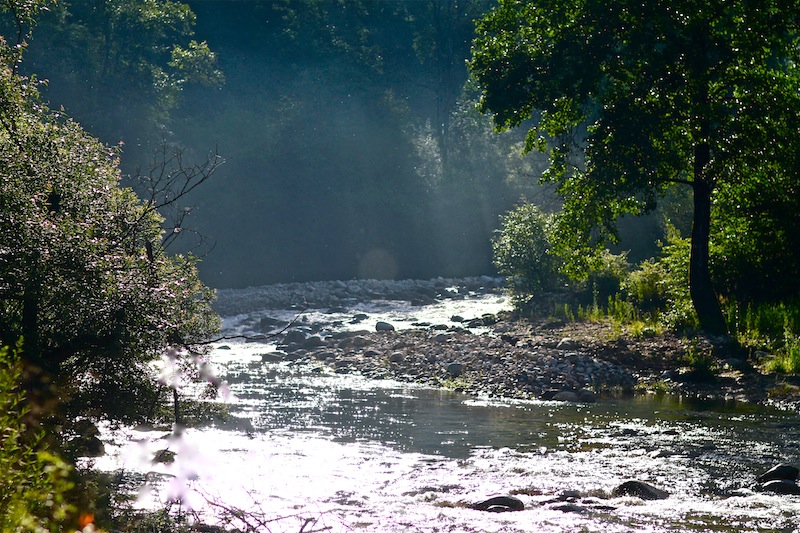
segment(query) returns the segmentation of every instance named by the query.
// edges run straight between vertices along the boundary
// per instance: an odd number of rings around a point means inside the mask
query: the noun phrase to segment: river
[[[753,492],[755,476],[777,463],[800,464],[800,415],[730,402],[704,402],[671,396],[606,397],[592,404],[489,399],[391,381],[335,373],[313,365],[262,362],[262,354],[274,348],[264,343],[228,341],[218,344],[209,356],[216,375],[226,383],[222,393],[240,424],[186,430],[179,439],[149,428],[127,428],[106,432],[107,454],[94,464],[99,469],[134,474],[142,484],[138,505],[153,507],[176,497],[210,523],[232,508],[249,511],[251,523],[261,519],[260,531],[285,532],[310,531],[461,532],[798,531],[800,497]],[[357,309],[307,310],[301,319],[306,326],[321,320],[326,327],[346,327],[354,313],[367,315],[367,320],[388,319],[402,328],[421,320],[434,323],[458,313],[468,317],[493,312],[509,304],[494,293],[467,293],[460,299],[410,307],[398,302],[362,302]],[[630,478],[646,482],[671,493],[666,500],[646,501],[631,497],[611,498],[612,489]],[[227,333],[246,333],[266,315],[287,318],[293,310],[252,310],[225,319]],[[521,512],[489,513],[470,509],[468,505],[494,495],[515,495],[526,504]],[[176,454],[173,463],[152,463],[154,454],[165,447]]]

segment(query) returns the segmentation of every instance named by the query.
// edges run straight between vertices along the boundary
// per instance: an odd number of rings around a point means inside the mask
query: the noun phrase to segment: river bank
[[[367,377],[420,383],[482,396],[591,402],[608,395],[668,392],[711,399],[744,401],[794,410],[799,406],[796,383],[790,378],[758,373],[732,342],[699,336],[682,337],[672,333],[633,335],[607,321],[563,321],[545,317],[529,319],[519,317],[506,302],[499,312],[485,313],[486,308],[469,304],[502,296],[502,280],[485,276],[463,279],[385,281],[367,280],[287,284],[221,293],[218,304],[221,314],[248,313],[248,322],[228,321],[229,329],[250,340],[274,347],[261,355],[264,361],[287,361],[294,365],[311,365],[321,371],[362,374]],[[398,323],[374,311],[404,302],[412,310],[448,302],[460,302],[462,315],[431,315]],[[713,374],[698,372],[687,361],[687,354],[707,356],[704,364],[713,365]],[[283,308],[283,315],[269,312]],[[358,308],[366,303],[378,307]],[[290,321],[286,313],[296,313]]]

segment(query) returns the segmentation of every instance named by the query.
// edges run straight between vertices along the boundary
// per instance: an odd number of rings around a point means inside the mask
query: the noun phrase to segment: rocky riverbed
[[[399,325],[358,310],[358,304],[374,302],[387,307],[399,301],[418,308],[446,301],[468,301],[502,294],[502,279],[485,276],[465,279],[403,280],[398,281],[358,280],[285,284],[219,292],[217,310],[224,316],[246,313],[250,320],[235,330],[249,341],[265,343],[264,360],[305,364],[339,373],[357,372],[371,378],[388,378],[451,388],[473,394],[517,398],[592,402],[604,395],[632,392],[665,391],[770,404],[785,408],[797,408],[796,386],[790,379],[763,375],[755,371],[736,348],[722,339],[695,337],[689,340],[670,333],[633,336],[608,322],[566,322],[547,318],[523,319],[510,310],[470,317],[468,313]],[[685,366],[685,355],[689,349],[711,352],[717,371],[713,379],[698,380]],[[321,310],[312,321],[303,315],[310,309]],[[285,312],[295,312],[295,319],[287,320]],[[282,317],[270,310],[284,310]]]

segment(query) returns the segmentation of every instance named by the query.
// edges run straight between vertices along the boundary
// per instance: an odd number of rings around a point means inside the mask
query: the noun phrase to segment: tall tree
[[[702,327],[713,334],[727,331],[709,270],[709,240],[716,191],[723,187],[758,187],[759,182],[775,172],[795,176],[794,156],[800,149],[797,115],[800,110],[800,41],[800,2],[790,0],[622,1],[610,3],[597,0],[501,0],[500,5],[479,23],[470,67],[484,90],[480,109],[493,113],[498,128],[516,127],[533,118],[526,149],[550,150],[551,165],[542,178],[556,182],[565,199],[560,234],[562,242],[587,253],[598,244],[615,238],[615,220],[624,213],[640,214],[651,210],[668,185],[678,183],[692,187],[694,202],[689,284],[692,300]]]
[[[206,339],[217,331],[218,319],[209,309],[213,293],[197,278],[196,261],[190,256],[169,256],[164,249],[166,241],[158,208],[175,202],[174,194],[165,198],[164,187],[173,185],[178,196],[212,173],[218,162],[215,157],[206,167],[162,167],[150,201],[141,201],[131,189],[121,187],[117,153],[90,136],[76,123],[40,104],[34,81],[15,72],[25,40],[16,45],[0,40],[0,202],[0,346],[23,342],[22,358],[30,391],[48,399],[81,398],[81,412],[125,419],[141,414],[156,387],[151,362],[170,346],[187,346]],[[0,16],[10,14],[22,24],[26,8],[38,2],[12,0],[0,5]]]

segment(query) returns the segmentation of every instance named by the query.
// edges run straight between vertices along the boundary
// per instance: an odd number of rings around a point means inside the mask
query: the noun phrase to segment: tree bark
[[[709,252],[711,209],[711,199],[712,187],[705,175],[707,165],[710,160],[710,149],[708,143],[699,143],[695,148],[695,161],[693,191],[693,201],[694,205],[689,274],[689,283],[691,299],[702,329],[709,333],[717,335],[725,335],[729,332],[716,294],[714,289],[709,266]]]

